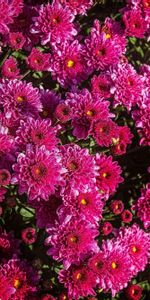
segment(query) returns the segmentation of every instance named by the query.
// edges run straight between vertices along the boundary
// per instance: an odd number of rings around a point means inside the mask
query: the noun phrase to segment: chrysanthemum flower
[[[79,263],[81,259],[82,259],[90,252],[97,252],[98,250],[97,242],[94,240],[97,235],[98,237],[99,231],[92,224],[84,220],[73,218],[66,220],[61,224],[57,224],[54,228],[47,229],[49,236],[46,241],[47,246],[48,245],[52,247],[48,251],[48,255],[52,255],[54,259],[59,260],[63,262],[67,269],[72,263]]]
[[[4,186],[9,184],[11,179],[11,176],[10,172],[6,169],[0,169],[0,186]]]
[[[71,108],[69,106],[65,101],[61,101],[57,106],[55,111],[55,115],[58,120],[63,123],[65,123],[71,119]]]
[[[66,196],[63,201],[64,205],[69,209],[71,214],[76,215],[77,215],[77,219],[79,217],[83,219],[87,220],[93,224],[101,219],[102,215],[102,211],[104,204],[101,199],[100,193],[99,193],[92,187],[91,191],[90,189],[82,191],[78,191],[78,195],[74,195],[72,192],[70,195],[66,195]]]
[[[132,106],[137,105],[137,104],[140,100],[144,86],[142,75],[141,77],[130,64],[126,63],[121,63],[111,71],[111,78],[113,83],[113,87],[111,88],[111,92],[114,96],[114,105],[123,104],[127,109],[131,109]]]
[[[32,48],[32,50],[30,54],[27,58],[27,64],[30,66],[28,67],[36,71],[45,71],[49,69],[50,67],[50,60],[51,54],[47,53],[43,53],[39,50],[35,48]]]
[[[111,97],[110,89],[111,87],[111,79],[109,75],[105,74],[101,74],[97,76],[95,74],[91,80],[91,83],[92,93],[98,93],[101,98],[107,99]]]
[[[60,157],[56,150],[55,154],[45,149],[45,147],[41,147],[34,150],[31,148],[27,149],[25,153],[21,153],[18,155],[17,162],[13,167],[15,172],[12,178],[12,184],[19,184],[19,194],[27,193],[29,200],[33,200],[38,197],[40,197],[47,200],[49,196],[55,191],[55,187],[60,183],[60,174],[61,172]]]
[[[110,206],[112,211],[115,215],[117,215],[121,214],[124,209],[124,205],[122,201],[120,200],[113,200]]]
[[[145,145],[150,146],[150,106],[147,102],[145,106],[143,107],[140,105],[139,109],[135,110],[132,115],[136,123],[135,123],[139,133],[141,140],[140,138],[140,143],[141,145]]]
[[[127,299],[132,300],[140,300],[142,295],[142,289],[139,285],[135,284],[130,284],[125,291],[125,293],[127,297]]]
[[[7,59],[4,63],[2,67],[2,75],[7,78],[12,79],[18,78],[19,76],[20,70],[18,69],[17,62],[13,57],[11,57]]]
[[[68,290],[68,295],[70,299],[74,299],[77,300],[81,297],[86,297],[90,295],[96,296],[95,295],[95,293],[93,289],[96,285],[96,281],[95,274],[87,267],[83,265],[79,265],[81,266],[72,266],[67,270],[61,270],[59,273],[59,278],[60,282],[64,284],[64,285]]]
[[[32,292],[36,291],[36,286],[38,278],[36,272],[34,271],[33,273],[33,269],[25,262],[27,261],[21,261],[17,259],[12,259],[2,266],[2,274],[4,275],[8,282],[11,286],[13,290],[13,292],[15,288],[15,292],[13,294],[13,300],[23,300]]]
[[[54,91],[46,90],[41,90],[41,101],[43,108],[41,114],[40,112],[40,117],[41,115],[42,119],[50,118],[52,121],[54,117],[54,113],[57,106],[61,100],[60,96],[55,93]]]
[[[87,79],[89,74],[90,74],[90,68],[89,71],[85,60],[83,50],[83,46],[77,41],[79,40],[76,40],[71,43],[65,43],[62,45],[54,48],[53,54],[51,58],[51,63],[50,68],[52,75],[53,79],[58,81],[62,86],[66,88],[71,86],[74,85],[80,84],[83,80]]]
[[[114,137],[112,137],[112,145],[111,149],[114,154],[119,155],[124,154],[126,151],[127,145],[130,144],[131,144],[133,136],[129,128],[130,127],[124,126],[117,126],[116,131],[116,136]]]
[[[10,32],[9,37],[9,38],[8,42],[10,47],[16,50],[22,49],[25,42],[25,38],[22,33],[23,32]]]
[[[6,119],[11,119],[11,121],[16,127],[16,122],[18,122],[20,118],[26,118],[30,116],[36,116],[38,115],[38,111],[41,111],[42,107],[40,100],[40,96],[39,91],[37,88],[33,88],[32,84],[30,83],[26,83],[25,81],[13,80],[7,81],[9,80],[6,80],[1,83],[0,88],[0,104],[3,105]]]
[[[123,179],[120,174],[121,174],[121,169],[117,162],[112,160],[112,156],[108,156],[108,157],[104,155],[96,154],[96,164],[97,164],[99,168],[98,172],[98,176],[96,178],[97,186],[100,191],[105,194],[105,193],[108,194],[104,196],[106,196],[114,193],[115,192],[118,185],[120,183],[124,180]]]
[[[12,136],[8,134],[8,128],[6,128],[0,125],[0,158],[3,154],[4,155],[8,154],[12,152],[14,148],[14,140]]]
[[[20,150],[25,150],[28,144],[35,146],[39,146],[37,147],[44,146],[48,150],[52,150],[56,147],[58,140],[56,137],[56,128],[55,128],[51,126],[51,122],[48,118],[48,120],[41,120],[39,119],[35,120],[32,118],[28,118],[28,120],[26,121],[21,121],[18,129],[16,133],[16,140],[15,138],[16,144]]]
[[[138,225],[133,223],[132,227],[125,227],[120,229],[119,235],[120,245],[121,247],[125,247],[127,253],[130,255],[132,267],[132,276],[136,275],[139,271],[143,271],[145,268],[148,262],[150,245],[150,241],[149,236],[144,230],[140,229]]]
[[[143,222],[144,226],[146,229],[149,228],[150,224],[150,184],[147,184],[146,187],[141,190],[141,197],[134,203],[133,208],[137,213],[138,218]]]
[[[35,22],[32,29],[32,33],[38,33],[41,38],[41,43],[43,44],[47,44],[48,42],[55,43],[60,43],[74,38],[73,37],[78,33],[75,29],[73,24],[74,16],[71,12],[67,7],[64,8],[58,1],[54,1],[53,4],[42,5],[39,11],[39,16],[35,18]]]
[[[104,222],[101,228],[101,230],[103,234],[103,235],[107,236],[108,235],[112,232],[113,228],[112,224],[110,222],[106,221],[107,222]]]
[[[15,294],[15,289],[12,285],[7,278],[7,277],[2,274],[2,270],[0,268],[0,299],[3,300],[9,300],[11,296],[13,297],[14,292]]]
[[[85,15],[87,10],[92,6],[93,2],[93,0],[72,0],[74,1],[70,0],[58,0],[65,6],[63,7],[67,7],[76,15],[78,14]]]
[[[61,147],[62,157],[62,163],[63,167],[68,171],[64,174],[64,178],[66,183],[65,187],[67,188],[68,186],[72,188],[73,189],[81,189],[87,187],[85,186],[89,184],[90,181],[91,186],[96,181],[95,177],[97,173],[97,166],[96,168],[94,157],[89,154],[88,149],[82,149],[77,145],[71,144],[66,145]]]
[[[147,24],[145,20],[142,15],[141,11],[138,9],[131,9],[133,10],[128,10],[124,12],[123,17],[123,21],[125,25],[125,31],[128,36],[134,36],[138,38],[143,38],[145,33],[146,33],[147,28]]]
[[[32,227],[29,227],[25,228],[23,231],[22,229],[21,235],[22,239],[25,243],[29,245],[34,243],[36,240],[37,235],[36,234],[36,229]]]
[[[91,131],[91,134],[97,143],[98,145],[108,147],[112,144],[112,139],[114,139],[116,138],[116,134],[117,126],[111,119],[101,120],[101,119],[99,120],[93,124],[93,127]]]
[[[127,209],[123,211],[121,215],[121,218],[124,223],[130,223],[132,220],[133,216],[131,212]]]

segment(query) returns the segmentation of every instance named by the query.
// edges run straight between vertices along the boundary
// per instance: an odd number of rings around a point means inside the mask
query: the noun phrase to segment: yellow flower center
[[[113,261],[111,265],[113,269],[116,269],[117,268],[117,264],[114,262]]]
[[[111,37],[111,36],[108,32],[107,34],[105,34],[106,39],[112,38]]]
[[[89,110],[85,113],[89,116],[93,116],[94,114],[94,112],[90,110]]]
[[[76,277],[78,281],[79,280],[82,278],[82,274],[81,273],[77,273]]]
[[[134,245],[132,248],[133,253],[136,253],[137,251],[137,249]]]
[[[70,68],[74,66],[74,61],[73,60],[69,60],[67,63],[67,67]]]
[[[13,288],[19,289],[21,285],[21,283],[19,279],[15,279],[14,282],[13,286],[15,287]]]
[[[108,175],[105,171],[102,175],[102,177],[106,178]]]
[[[75,236],[72,236],[70,239],[71,242],[76,243],[78,240],[79,239]]]
[[[86,205],[87,203],[87,202],[84,198],[81,200],[81,204]]]
[[[117,145],[119,142],[119,138],[115,139],[117,138],[112,138],[112,141],[113,145]]]
[[[26,100],[25,99],[23,96],[18,96],[17,99],[18,102],[20,103]]]

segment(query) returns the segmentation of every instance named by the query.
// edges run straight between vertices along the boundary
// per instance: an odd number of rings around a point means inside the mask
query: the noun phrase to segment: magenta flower
[[[41,38],[41,43],[45,45],[49,42],[54,43],[59,43],[63,42],[67,40],[72,40],[73,38],[77,33],[73,24],[74,16],[71,12],[67,7],[64,8],[59,2],[54,1],[53,4],[42,5],[39,11],[39,16],[34,18],[35,21],[32,29],[32,33],[38,33]]]
[[[54,113],[57,106],[61,100],[60,96],[55,93],[54,91],[46,90],[41,90],[41,101],[43,108],[41,114],[40,112],[40,117],[41,115],[42,119],[50,118],[52,121],[54,117]]]
[[[48,150],[54,150],[58,142],[58,140],[56,137],[56,128],[55,128],[51,126],[51,122],[48,118],[48,120],[41,120],[39,119],[35,120],[32,118],[28,118],[28,120],[26,121],[21,121],[18,129],[16,133],[16,140],[15,138],[16,144],[20,150],[25,150],[28,144],[39,147],[44,146]]]
[[[6,276],[2,274],[2,270],[0,268],[0,299],[3,300],[9,300],[11,296],[15,293],[15,289],[9,281]]]
[[[13,300],[23,300],[32,292],[36,291],[36,286],[38,279],[36,272],[30,267],[28,265],[25,261],[21,261],[17,259],[12,259],[2,266],[2,273],[5,277],[8,283],[10,284],[13,291]]]
[[[74,189],[80,189],[84,188],[89,185],[90,181],[90,185],[94,184],[96,180],[95,177],[97,173],[97,166],[96,168],[94,157],[89,154],[88,149],[81,149],[78,145],[72,144],[65,145],[61,147],[62,159],[62,163],[63,167],[68,171],[64,173],[65,186],[66,190],[68,187],[73,190]]]
[[[141,197],[136,201],[135,202],[132,208],[137,212],[138,219],[139,217],[142,222],[143,222],[144,226],[145,229],[149,228],[150,224],[150,184],[147,184],[146,187],[141,190]]]
[[[52,246],[48,251],[48,255],[52,255],[53,258],[57,260],[63,261],[64,266],[67,268],[73,263],[79,263],[81,259],[83,259],[90,252],[97,252],[98,250],[97,242],[94,240],[96,236],[98,236],[99,232],[92,224],[84,220],[73,218],[68,218],[62,224],[58,224],[53,228],[47,229],[49,236],[46,241],[46,245]]]
[[[85,15],[87,10],[92,6],[93,2],[93,0],[72,0],[74,1],[70,0],[58,0],[65,6],[63,7],[68,7],[73,13],[73,14],[77,15],[78,14]]]
[[[108,195],[113,194],[118,186],[123,180],[123,179],[120,174],[122,172],[120,167],[117,162],[112,160],[112,156],[108,156],[108,157],[104,155],[96,154],[96,163],[99,168],[98,172],[98,176],[96,178],[97,186],[98,188],[103,195],[104,192],[106,198],[107,196]]]
[[[45,147],[41,147],[34,150],[31,148],[27,149],[25,153],[21,153],[18,155],[17,162],[13,167],[14,171],[14,174],[12,178],[12,184],[19,184],[19,194],[27,193],[29,200],[33,200],[40,197],[46,200],[55,191],[55,187],[59,185],[60,181],[60,174],[61,172],[60,157],[56,150],[55,154],[45,149]]]
[[[116,215],[117,215],[121,214],[124,209],[124,205],[122,201],[120,200],[113,200],[110,207],[111,207],[112,212]]]
[[[3,186],[4,184],[4,186],[9,184],[11,179],[11,175],[9,171],[6,169],[0,169],[0,186]]]
[[[12,152],[13,152],[14,148],[14,140],[12,136],[8,134],[8,128],[4,128],[4,127],[0,125],[0,146],[1,144],[0,149],[0,157],[1,159],[2,155],[6,155]]]
[[[138,9],[134,9],[130,10],[127,10],[123,15],[123,21],[125,25],[125,31],[128,36],[134,36],[138,38],[143,38],[145,33],[146,33],[147,29],[147,24],[145,20],[142,15],[141,11]]]
[[[9,42],[10,47],[16,50],[22,49],[24,45],[25,41],[25,38],[21,32],[10,32],[9,35],[9,39],[8,44]]]
[[[64,285],[68,290],[68,295],[70,299],[80,300],[80,297],[86,297],[90,295],[96,296],[95,295],[95,293],[93,289],[96,285],[96,281],[95,274],[87,267],[83,265],[79,265],[81,266],[72,266],[67,270],[61,270],[59,273],[59,281],[64,284]]]
[[[101,98],[103,98],[107,99],[111,97],[110,89],[111,87],[111,79],[109,75],[105,74],[101,74],[97,76],[95,74],[91,80],[91,83],[92,93],[98,93]]]
[[[129,255],[131,260],[132,270],[133,275],[131,276],[135,276],[139,271],[143,271],[145,268],[148,262],[149,257],[150,241],[149,236],[144,230],[140,229],[138,225],[133,223],[132,227],[125,227],[120,229],[119,234],[120,243],[121,247],[125,247],[126,251]]]
[[[36,71],[45,71],[49,70],[50,66],[50,61],[51,55],[46,53],[43,53],[39,50],[35,48],[32,48],[32,50],[30,54],[27,58],[27,64],[30,66],[28,67]]]
[[[2,75],[7,78],[12,79],[18,78],[19,76],[20,70],[18,69],[17,62],[13,57],[11,57],[7,59],[4,63],[2,67]]]
[[[3,105],[6,119],[10,120],[14,126],[16,126],[16,122],[19,122],[20,118],[26,118],[30,116],[36,116],[38,115],[38,111],[41,111],[42,107],[40,100],[40,96],[39,91],[37,88],[33,88],[32,84],[31,83],[27,83],[24,81],[14,80],[6,81],[8,80],[3,81],[0,86],[0,104]]]
[[[110,222],[106,221],[107,222],[104,222],[101,228],[101,230],[103,234],[103,235],[107,236],[108,235],[112,232],[113,228],[112,224]]]
[[[128,144],[131,144],[133,136],[129,128],[130,127],[124,126],[119,126],[115,129],[117,129],[116,135],[117,136],[112,138],[112,146],[111,148],[113,153],[117,155],[120,155],[126,153],[126,149]]]
[[[62,123],[65,123],[71,119],[71,109],[68,104],[64,101],[60,101],[60,102],[57,106],[55,111],[55,115],[58,120]]]
[[[108,147],[112,144],[112,140],[115,139],[116,135],[117,125],[111,119],[101,120],[101,119],[96,122],[95,122],[91,131],[91,133],[93,137],[97,143],[98,145]]]
[[[121,215],[121,218],[124,223],[130,223],[132,220],[133,216],[131,212],[127,209],[123,211]]]
[[[135,284],[130,284],[127,288],[125,292],[125,293],[127,297],[127,299],[132,300],[140,300],[142,295],[142,289],[139,285]]]
[[[9,29],[8,24],[9,26],[12,22],[13,23],[14,18],[18,16],[22,9],[23,3],[23,1],[21,0],[0,0],[0,8],[1,6],[0,15],[0,33],[3,34],[7,34],[9,31]]]
[[[23,230],[22,231],[21,235],[22,239],[25,243],[29,245],[35,243],[37,237],[36,233],[36,229],[32,227],[28,227]]]
[[[72,85],[81,84],[82,81],[88,78],[88,76],[90,73],[90,68],[89,71],[86,62],[84,58],[83,47],[77,40],[76,40],[71,43],[65,43],[62,45],[54,48],[52,58],[51,56],[51,60],[50,71],[51,69],[53,79],[58,81],[62,86],[66,88],[71,86]]]

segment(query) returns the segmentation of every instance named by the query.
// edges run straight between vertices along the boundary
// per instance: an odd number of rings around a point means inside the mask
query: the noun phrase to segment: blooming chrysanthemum
[[[39,146],[37,147],[44,146],[48,150],[53,150],[56,146],[58,141],[56,137],[56,129],[51,126],[51,122],[48,118],[48,120],[42,120],[38,119],[36,120],[32,118],[28,118],[28,120],[26,121],[21,121],[18,129],[16,133],[16,140],[15,138],[16,144],[20,150],[25,150],[27,145],[29,144],[35,146]]]
[[[10,47],[16,50],[22,49],[23,46],[25,42],[25,38],[22,33],[23,32],[10,32],[9,37],[9,38],[8,42]]]
[[[91,83],[92,93],[98,93],[100,97],[106,99],[111,97],[110,89],[111,87],[111,79],[109,75],[105,74],[101,74],[97,76],[95,74],[91,80]]]
[[[141,11],[138,9],[131,9],[133,10],[128,10],[124,12],[123,16],[123,20],[125,25],[125,31],[128,36],[134,36],[138,38],[140,38],[144,37],[144,35],[147,29],[147,24],[143,16],[142,15]]]
[[[112,146],[111,148],[113,153],[119,155],[124,154],[126,151],[127,145],[131,143],[133,136],[128,126],[117,126],[116,131],[116,136],[114,137],[112,137]]]
[[[145,228],[149,228],[150,224],[150,184],[147,184],[146,187],[141,190],[141,197],[134,203],[133,208],[137,213],[137,215],[143,223]]]
[[[79,84],[84,80],[87,78],[90,73],[90,71],[87,66],[84,57],[83,51],[83,47],[78,41],[77,39],[70,44],[68,43],[64,43],[62,47],[62,45],[54,48],[53,54],[51,60],[50,71],[51,69],[53,79],[58,81],[63,87],[67,87],[73,85]]]
[[[73,193],[70,195],[66,195],[66,196],[63,201],[64,205],[69,209],[71,214],[76,215],[77,215],[77,217],[87,220],[92,223],[95,223],[95,221],[99,221],[101,219],[102,215],[102,211],[104,204],[101,199],[100,193],[98,193],[93,187],[91,191],[89,188],[86,192],[86,190],[82,191],[78,191],[78,195],[73,194]]]
[[[64,123],[70,120],[71,118],[71,109],[68,104],[64,101],[60,101],[60,102],[57,106],[55,111],[55,115],[58,120],[63,123]]]
[[[75,15],[78,14],[85,15],[87,10],[92,6],[93,2],[93,0],[79,0],[81,1],[77,0],[58,0],[65,6],[63,7],[68,7]]]
[[[11,176],[10,172],[6,169],[0,169],[0,186],[5,186],[9,184],[10,182]]]
[[[25,153],[21,153],[18,155],[17,162],[13,167],[15,172],[12,178],[12,184],[19,184],[19,194],[27,193],[29,200],[33,200],[38,197],[40,197],[47,200],[49,196],[55,191],[55,187],[59,184],[60,180],[61,165],[60,164],[60,156],[55,149],[55,154],[45,149],[45,147],[41,147],[34,150],[31,148],[27,149]]]
[[[111,290],[113,296],[125,287],[126,287],[128,282],[132,279],[131,262],[130,257],[127,252],[125,256],[124,253],[123,248],[119,245],[115,239],[111,239],[113,240],[109,240],[103,241],[102,248],[103,253],[104,253],[107,264],[105,273],[104,278],[101,278],[100,284],[102,289],[103,287],[105,291],[107,291]]]
[[[22,229],[21,235],[22,239],[25,243],[29,245],[34,243],[36,240],[37,235],[36,234],[36,229],[32,227],[29,227],[25,228],[23,231]]]
[[[70,299],[74,299],[77,300],[81,297],[86,297],[90,295],[96,296],[95,295],[95,293],[93,289],[96,285],[96,281],[95,274],[87,267],[83,265],[79,265],[81,266],[72,266],[67,270],[61,270],[59,273],[59,281],[64,284],[64,285],[68,290],[68,295]]]
[[[122,201],[120,200],[113,200],[110,207],[111,207],[112,212],[116,215],[117,215],[121,214],[124,209],[124,205]]]
[[[10,79],[14,79],[19,77],[19,70],[17,65],[17,61],[12,57],[11,57],[7,59],[4,63],[2,67],[2,75],[5,77]]]
[[[36,116],[38,115],[38,111],[41,111],[42,107],[40,100],[40,96],[39,91],[37,88],[33,88],[32,84],[30,83],[26,83],[25,81],[13,80],[8,81],[8,80],[3,81],[0,85],[0,104],[3,105],[5,115],[6,119],[11,120],[12,124],[13,122],[16,127],[16,122],[17,122],[22,118],[26,118],[30,116]]]
[[[67,40],[73,39],[73,36],[77,34],[77,32],[75,29],[73,24],[74,16],[71,12],[67,7],[64,8],[58,1],[54,1],[53,4],[42,5],[39,11],[39,16],[35,18],[35,22],[32,29],[32,32],[38,33],[40,35],[42,44],[47,44],[48,42],[55,43],[59,43],[63,42]]]
[[[130,223],[132,220],[133,216],[131,212],[127,209],[123,211],[121,215],[121,218],[124,223]]]
[[[111,92],[114,96],[114,104],[116,105],[121,104],[128,108],[126,109],[131,109],[131,107],[135,105],[139,102],[142,95],[142,91],[144,86],[142,76],[139,75],[134,68],[130,64],[126,63],[119,63],[118,66],[111,71],[111,78],[113,82],[113,87],[111,88]]]
[[[63,223],[58,224],[57,223],[55,227],[47,229],[49,236],[46,241],[47,246],[48,245],[52,247],[48,251],[48,255],[52,255],[54,259],[62,261],[67,269],[72,263],[79,263],[81,259],[83,259],[90,252],[96,253],[98,250],[97,242],[94,240],[97,235],[98,237],[99,231],[92,224],[84,220],[73,218],[66,218]]]
[[[30,295],[30,293],[36,291],[36,286],[38,278],[36,272],[25,262],[27,261],[21,261],[17,259],[12,259],[2,266],[2,274],[4,275],[8,282],[11,286],[13,290],[13,292],[15,288],[15,293],[14,291],[12,300],[25,300],[26,297]]]
[[[67,96],[67,103],[71,109],[72,115],[73,134],[79,139],[86,139],[92,127],[93,122],[94,122],[100,119],[104,120],[108,118],[108,117],[113,115],[109,112],[109,103],[108,101],[104,101],[100,99],[98,94],[96,94],[92,95],[87,89],[85,89],[80,92],[76,93],[68,93]]]
[[[123,179],[120,174],[122,172],[120,167],[117,162],[112,160],[112,156],[108,156],[108,157],[104,155],[96,154],[96,163],[99,168],[98,172],[98,176],[96,177],[96,181],[98,189],[103,193],[106,194],[105,196],[112,194],[115,192],[118,185],[120,183],[124,180]]]
[[[33,207],[35,208],[36,214],[37,226],[40,228],[44,228],[52,226],[54,226],[56,220],[58,220],[57,210],[62,203],[61,199],[56,197],[52,195],[47,201],[43,201],[42,199],[39,201],[35,201],[35,203],[33,203]]]
[[[1,0],[0,3],[0,9],[1,7],[0,14],[0,33],[3,34],[7,34],[9,32],[9,28],[8,25],[10,25],[13,21],[13,20],[21,11],[23,5],[23,1],[21,0]]]
[[[36,71],[45,71],[49,69],[50,67],[50,59],[51,55],[48,53],[43,53],[39,50],[35,48],[32,48],[32,50],[30,54],[27,58],[27,62],[29,66],[29,68],[30,68]]]
[[[92,28],[90,36],[85,40],[85,50],[84,52],[88,67],[92,68],[94,70],[103,70],[107,69],[118,62],[121,55],[122,55],[122,51],[120,51],[113,40],[106,38],[105,34],[100,34],[100,26],[98,21],[96,20],[94,23],[94,27]]]
[[[103,223],[101,228],[102,234],[106,236],[110,234],[112,232],[113,228],[112,224],[109,222],[107,221]]]
[[[93,129],[92,127],[91,133],[93,137],[97,143],[98,145],[108,147],[112,144],[112,139],[115,139],[116,135],[117,125],[111,119],[103,120],[99,119],[101,120],[99,120],[93,124]]]
[[[133,223],[132,227],[125,227],[120,229],[119,234],[120,245],[126,249],[126,254],[128,253],[130,257],[132,266],[132,270],[133,276],[137,274],[139,271],[143,271],[148,263],[150,246],[150,240],[149,236],[144,230],[140,229],[138,225]]]
[[[97,166],[96,168],[94,157],[89,154],[88,149],[81,149],[78,145],[70,144],[61,147],[62,159],[62,163],[63,167],[68,171],[64,174],[64,178],[66,182],[66,189],[69,185],[70,188],[75,189],[85,188],[89,183],[90,181],[91,186],[96,181],[95,177],[97,173]]]

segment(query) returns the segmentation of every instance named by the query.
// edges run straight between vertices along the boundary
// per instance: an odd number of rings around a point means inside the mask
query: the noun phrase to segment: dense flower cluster
[[[138,67],[134,66],[129,53],[130,43],[142,38],[149,39],[150,31],[150,0],[126,0],[126,7],[119,8],[118,14],[110,18],[110,14],[101,19],[96,11],[100,4],[92,0],[60,0],[46,1],[0,0],[0,70],[1,74],[0,87],[0,300],[62,300],[97,299],[99,292],[120,299],[120,295],[132,300],[140,299],[142,294],[142,277],[149,263],[150,237],[148,231],[150,224],[150,186],[148,175],[150,163],[140,164],[141,157],[136,151],[149,151],[150,141],[150,66],[138,62]],[[131,153],[135,153],[134,159]]]

